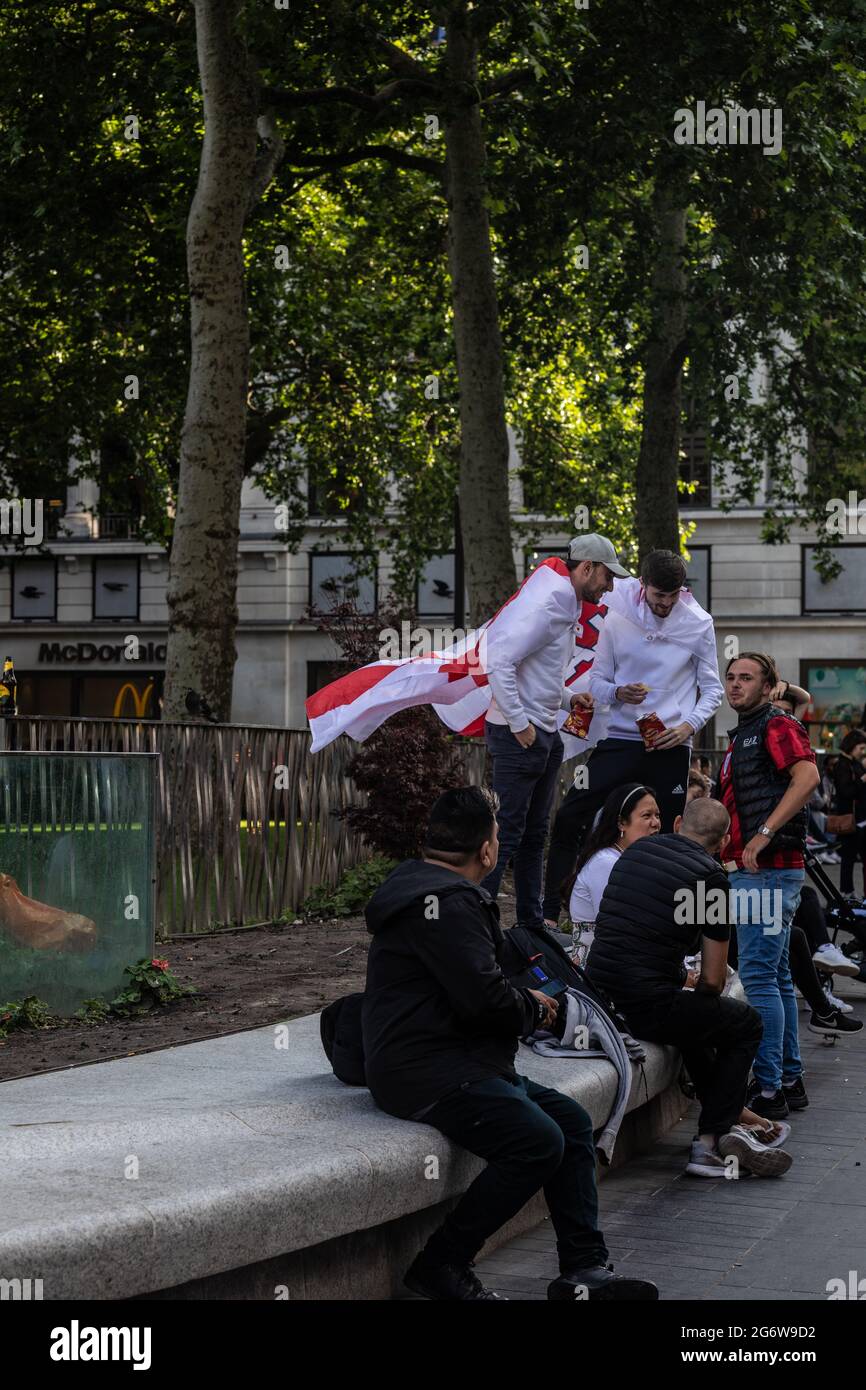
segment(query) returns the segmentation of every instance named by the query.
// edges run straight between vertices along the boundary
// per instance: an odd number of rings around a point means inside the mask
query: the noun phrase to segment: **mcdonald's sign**
[[[113,718],[122,718],[125,698],[128,692],[132,699],[134,716],[138,718],[144,718],[153,688],[153,681],[149,682],[143,692],[139,693],[137,687],[128,680],[119,690],[115,699],[113,711]]]

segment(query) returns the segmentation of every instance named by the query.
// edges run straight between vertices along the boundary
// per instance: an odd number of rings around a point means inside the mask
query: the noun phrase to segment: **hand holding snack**
[[[666,727],[656,712],[654,711],[642,716],[638,717],[636,721],[637,727],[647,749],[654,749],[657,745],[657,739],[666,732]]]
[[[594,712],[592,697],[577,696],[573,698],[571,711],[562,726],[562,730],[580,738],[587,738]],[[589,698],[590,704],[585,704],[585,698]]]
[[[639,705],[644,702],[649,691],[649,687],[642,683],[631,683],[616,688],[615,693],[615,698],[623,703]]]
[[[658,750],[669,750],[684,743],[693,736],[694,731],[688,723],[681,723],[666,729],[664,733],[659,734],[652,747]]]

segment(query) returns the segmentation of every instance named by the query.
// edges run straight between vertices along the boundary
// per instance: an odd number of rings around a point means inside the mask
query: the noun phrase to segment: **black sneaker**
[[[659,1300],[659,1291],[655,1284],[647,1280],[618,1275],[613,1272],[612,1266],[594,1266],[562,1274],[548,1286],[547,1299],[553,1301],[582,1301],[587,1298],[591,1301],[634,1300],[647,1301]]]
[[[509,1301],[498,1294],[485,1288],[472,1272],[473,1264],[462,1267],[449,1264],[438,1265],[426,1262],[420,1254],[405,1275],[403,1283],[410,1291],[428,1299],[440,1301]]]
[[[783,1093],[789,1110],[798,1111],[807,1108],[810,1103],[801,1077],[791,1085],[783,1085]]]
[[[859,1032],[864,1027],[861,1020],[850,1019],[838,1009],[832,1009],[825,1017],[813,1012],[807,1028],[814,1033],[833,1036],[840,1034],[847,1034]]]
[[[789,1112],[789,1106],[786,1098],[787,1091],[778,1090],[773,1097],[762,1096],[760,1083],[753,1082],[748,1089],[746,1100],[746,1107],[763,1118],[774,1120],[782,1120],[786,1118]]]

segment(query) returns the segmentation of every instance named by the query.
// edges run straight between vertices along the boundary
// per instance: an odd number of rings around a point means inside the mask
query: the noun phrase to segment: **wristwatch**
[[[766,837],[767,839],[772,838],[775,832],[770,829],[765,823],[764,825],[760,826],[757,833]]]

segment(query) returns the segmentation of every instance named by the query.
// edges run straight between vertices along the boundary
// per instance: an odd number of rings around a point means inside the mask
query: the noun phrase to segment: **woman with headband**
[[[585,962],[594,936],[594,924],[609,876],[621,853],[638,839],[659,833],[661,826],[659,809],[653,789],[640,783],[631,783],[614,789],[607,797],[596,825],[588,837],[578,860],[577,869],[569,895],[569,908],[575,936],[575,961],[582,966]]]

